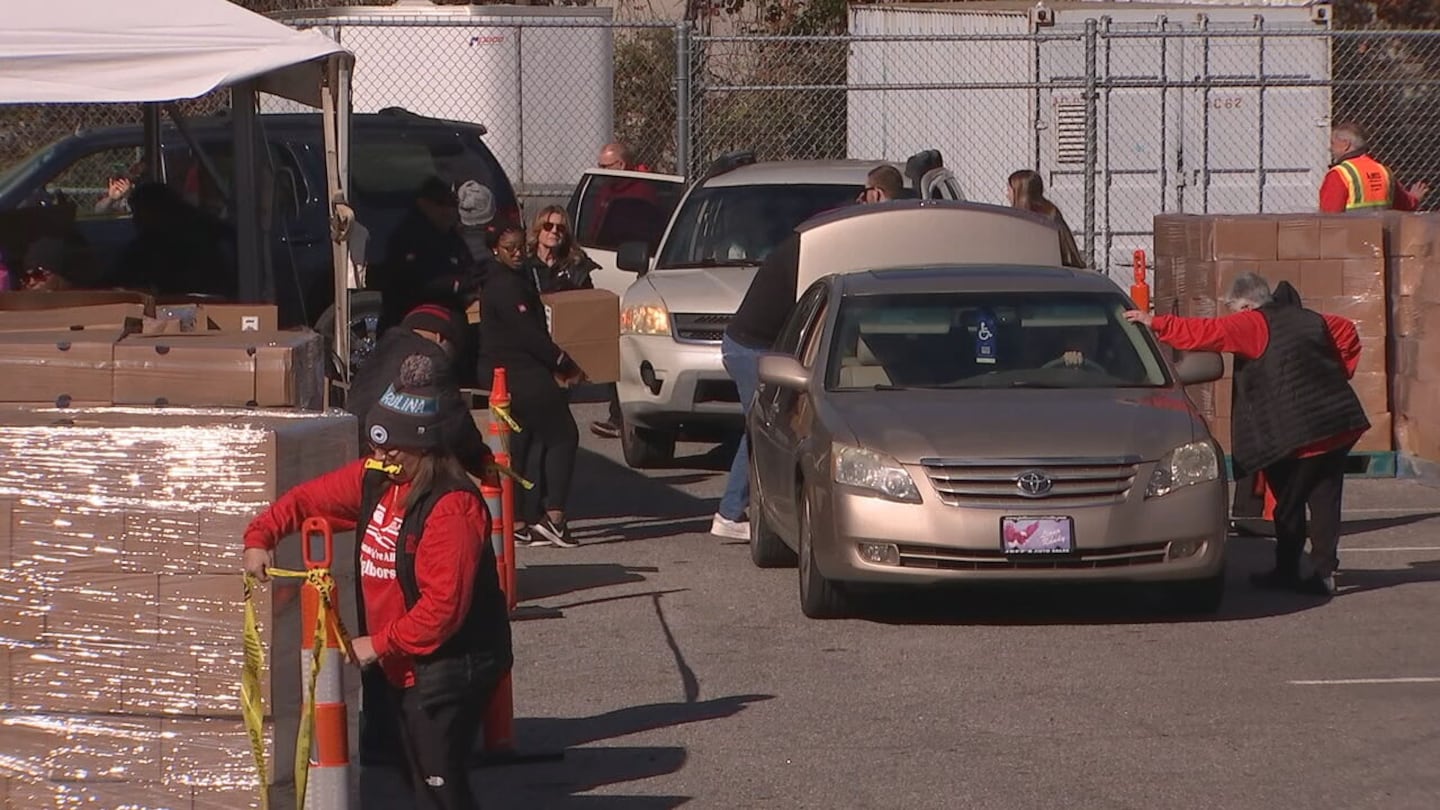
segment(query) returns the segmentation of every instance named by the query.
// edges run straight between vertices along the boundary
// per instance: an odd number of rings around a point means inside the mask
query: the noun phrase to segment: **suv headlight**
[[[832,447],[832,463],[833,479],[836,483],[867,490],[887,499],[918,504],[921,500],[918,489],[909,474],[899,463],[889,456],[867,449],[834,443]]]
[[[1162,457],[1153,472],[1146,490],[1146,498],[1159,497],[1188,486],[1215,480],[1220,476],[1220,460],[1211,442],[1200,441],[1187,444],[1173,449]]]
[[[657,304],[632,305],[623,309],[620,315],[620,334],[647,335],[671,335],[671,328],[667,310],[663,305]]]

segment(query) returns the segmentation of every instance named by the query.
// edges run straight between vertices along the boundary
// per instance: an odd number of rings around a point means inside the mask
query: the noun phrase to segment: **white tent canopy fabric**
[[[34,0],[7,3],[0,35],[0,103],[86,103],[161,102],[193,98],[247,80],[256,80],[258,89],[316,107],[321,106],[321,81],[327,57],[354,58],[337,43],[316,31],[298,31],[224,0]]]

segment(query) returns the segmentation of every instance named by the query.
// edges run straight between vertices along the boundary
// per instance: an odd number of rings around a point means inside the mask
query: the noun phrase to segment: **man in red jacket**
[[[1394,178],[1389,169],[1369,155],[1369,135],[1359,124],[1347,122],[1335,126],[1331,132],[1330,147],[1333,162],[1322,183],[1319,196],[1321,213],[1344,213],[1353,211],[1393,209],[1403,211],[1416,211],[1430,188],[1423,180],[1405,188]]]
[[[1345,462],[1351,448],[1370,425],[1359,400],[1348,382],[1358,363],[1360,345],[1353,323],[1335,316],[1323,316],[1299,306],[1290,286],[1282,283],[1279,301],[1262,277],[1249,272],[1236,278],[1227,300],[1236,313],[1216,318],[1192,318],[1127,311],[1127,319],[1150,326],[1160,340],[1179,350],[1231,352],[1235,357],[1231,463],[1237,479],[1261,470],[1275,493],[1276,568],[1251,578],[1260,587],[1290,589],[1329,597],[1334,594]],[[1302,573],[1300,564],[1308,533],[1311,545],[1309,570]],[[1307,526],[1306,505],[1312,512]]]

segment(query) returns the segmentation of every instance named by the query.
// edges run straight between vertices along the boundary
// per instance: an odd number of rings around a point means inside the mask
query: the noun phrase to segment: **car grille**
[[[733,315],[722,313],[671,313],[671,320],[675,338],[679,340],[698,342],[720,342]]]
[[[1108,459],[971,461],[955,459],[922,459],[922,463],[931,482],[946,504],[956,506],[1047,508],[1112,504],[1122,502],[1133,484],[1139,462],[1138,458]],[[1020,487],[1020,476],[1036,471],[1051,482],[1049,490],[1042,495],[1025,494]]]
[[[990,550],[961,549],[914,545],[899,545],[900,566],[921,569],[967,571],[994,570],[1054,570],[1101,569],[1160,563],[1166,559],[1167,543],[1155,543],[1080,550],[1073,554],[1055,555],[1007,555],[998,548]]]

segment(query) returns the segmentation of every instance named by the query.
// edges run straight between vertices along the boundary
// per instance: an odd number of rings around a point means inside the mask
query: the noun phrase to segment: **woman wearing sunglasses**
[[[565,209],[559,206],[547,206],[540,211],[533,221],[528,238],[529,255],[524,268],[541,294],[578,289],[590,289],[594,286],[590,275],[599,267],[574,241],[570,221]]]

